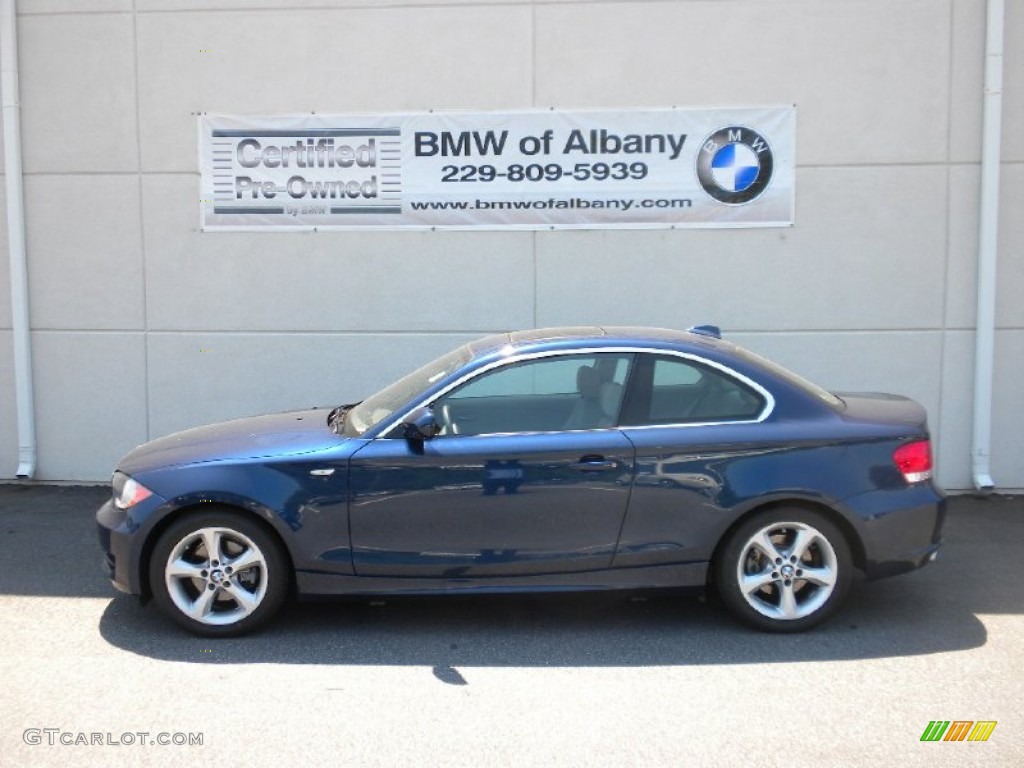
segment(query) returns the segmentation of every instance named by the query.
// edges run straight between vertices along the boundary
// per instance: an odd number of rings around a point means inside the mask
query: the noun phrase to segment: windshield
[[[359,436],[389,417],[400,407],[434,384],[464,365],[473,358],[470,349],[467,344],[425,365],[397,381],[358,404],[347,413],[344,426],[344,434],[351,436]]]

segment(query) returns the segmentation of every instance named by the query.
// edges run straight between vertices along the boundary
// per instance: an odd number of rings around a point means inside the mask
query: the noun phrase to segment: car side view
[[[645,328],[551,328],[499,334],[462,346],[356,404],[247,418],[184,431],[139,446],[122,459],[114,473],[112,498],[96,514],[108,572],[117,589],[153,600],[174,622],[201,636],[230,636],[252,631],[269,621],[288,597],[711,587],[736,617],[759,630],[789,632],[809,629],[835,612],[859,570],[868,580],[903,573],[932,562],[940,546],[945,500],[932,481],[931,448],[924,407],[902,396],[872,393],[830,393],[702,326],[686,331]]]

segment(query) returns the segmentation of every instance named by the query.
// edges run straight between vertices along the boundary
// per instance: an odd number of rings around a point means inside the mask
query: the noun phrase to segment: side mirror
[[[405,438],[410,441],[421,442],[432,439],[438,435],[441,429],[434,417],[433,410],[428,406],[422,406],[409,414],[402,424]]]

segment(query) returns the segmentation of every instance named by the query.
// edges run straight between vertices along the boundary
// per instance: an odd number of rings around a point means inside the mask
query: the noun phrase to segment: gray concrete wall
[[[938,444],[940,481],[950,488],[969,487],[976,242],[984,24],[984,0],[748,0],[636,2],[261,0],[19,0],[22,119],[41,479],[103,479],[134,444],[192,425],[257,412],[358,399],[414,365],[470,338],[496,330],[567,323],[649,324],[676,327],[715,321],[733,338],[834,389],[884,389],[909,394],[927,405]],[[609,108],[797,103],[798,107],[796,223],[793,229],[472,233],[199,233],[195,113],[389,112],[426,109]],[[1013,212],[1024,188],[1024,6],[1008,4],[1002,214],[993,472],[1001,487],[1024,487],[1024,410],[1019,405],[1024,369],[1024,219]],[[0,285],[0,475],[14,475],[16,451],[5,238]]]

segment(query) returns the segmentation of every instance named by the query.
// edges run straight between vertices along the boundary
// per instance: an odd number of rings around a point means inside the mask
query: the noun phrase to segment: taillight
[[[894,462],[908,483],[915,483],[930,479],[933,475],[933,466],[929,440],[921,440],[904,445],[895,450],[893,457]]]

